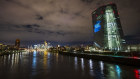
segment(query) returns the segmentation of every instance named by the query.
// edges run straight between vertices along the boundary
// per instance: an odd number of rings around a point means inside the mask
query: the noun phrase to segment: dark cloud
[[[13,40],[17,38],[21,38],[23,40],[47,40],[68,42],[77,41],[92,41],[93,39],[92,19],[91,14],[94,10],[100,6],[107,4],[111,2],[117,4],[118,10],[120,14],[120,17],[122,25],[124,32],[125,35],[139,35],[140,33],[139,29],[140,29],[139,25],[140,21],[140,14],[139,16],[140,10],[139,6],[140,0],[134,0],[136,1],[128,0],[0,0],[0,36],[1,36],[0,40],[6,40],[10,39]]]
[[[78,17],[87,18],[85,16],[80,13],[82,12],[77,12],[73,14]],[[76,17],[75,16],[75,18],[76,18]]]
[[[61,25],[59,24],[55,25],[58,27],[61,27]]]
[[[76,16],[80,16],[81,15],[80,12],[74,13]]]
[[[30,29],[39,28],[40,26],[36,24],[29,24],[25,25],[15,25],[16,28],[21,28]]]
[[[95,0],[80,0],[83,2],[90,3],[94,1]]]
[[[43,16],[39,15],[38,14],[36,19],[39,20],[43,20]]]
[[[32,29],[33,28],[32,25],[23,25],[24,28],[28,29]]]
[[[64,14],[68,14],[68,11],[67,11],[62,8],[60,9],[60,13]]]
[[[31,8],[15,0],[4,0],[6,1],[17,5],[21,6],[25,8]]]
[[[55,32],[59,35],[65,36],[64,35],[66,34],[62,32]]]

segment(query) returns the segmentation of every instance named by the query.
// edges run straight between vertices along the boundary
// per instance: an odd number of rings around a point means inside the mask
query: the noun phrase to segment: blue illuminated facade
[[[94,26],[94,32],[96,32],[100,31],[101,27],[100,22],[101,24],[101,21],[97,21],[95,25]]]
[[[107,50],[114,51],[121,51],[122,49],[122,47],[123,33],[122,29],[119,16],[118,13],[117,8],[115,4],[110,4],[102,6],[97,9],[92,13],[92,17],[94,38],[92,39],[94,39],[94,43],[97,49]]]

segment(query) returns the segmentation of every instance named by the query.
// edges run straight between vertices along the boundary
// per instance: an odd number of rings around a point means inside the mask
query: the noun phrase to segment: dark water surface
[[[2,56],[0,58],[0,79],[140,79],[140,68],[138,68],[130,66],[115,64],[110,63],[102,61],[99,61],[88,59],[74,57],[66,56],[61,55],[57,53],[43,52],[37,52],[35,51],[31,53],[24,52],[15,54]]]

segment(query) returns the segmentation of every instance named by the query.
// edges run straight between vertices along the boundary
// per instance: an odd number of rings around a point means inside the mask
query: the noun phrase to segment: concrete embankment
[[[91,59],[100,60],[104,61],[111,62],[119,64],[129,65],[134,66],[140,67],[140,58],[136,57],[132,57],[120,56],[106,55],[93,54],[81,53],[77,53],[63,52],[60,51],[59,53],[63,55],[72,56],[76,56],[77,57]]]

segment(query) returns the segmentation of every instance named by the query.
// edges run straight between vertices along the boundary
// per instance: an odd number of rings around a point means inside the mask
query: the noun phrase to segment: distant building
[[[48,45],[49,44],[45,41],[44,43],[45,47],[46,50],[48,46]]]
[[[123,33],[120,21],[120,18],[118,13],[117,8],[115,4],[107,4],[109,5],[105,5],[100,7],[93,12],[92,15],[93,28],[94,34],[94,42],[97,49],[107,50],[114,51],[121,51],[122,49],[122,42],[124,41],[123,38]]]
[[[134,44],[136,45],[132,44],[130,45],[126,45],[128,51],[140,51],[140,44]]]
[[[36,44],[32,46],[34,47],[28,47],[29,49],[33,49],[32,48],[37,50],[40,51],[50,50],[48,49],[52,47],[49,42],[44,41],[44,43],[42,44]]]
[[[0,50],[15,50],[16,49],[14,45],[10,45],[0,44]]]
[[[15,47],[18,48],[20,47],[20,39],[16,39],[15,43]]]
[[[0,42],[0,50],[2,50],[3,43],[2,45]]]

